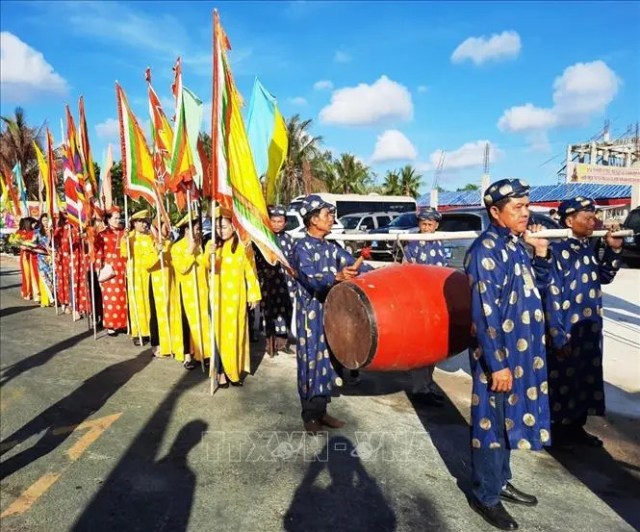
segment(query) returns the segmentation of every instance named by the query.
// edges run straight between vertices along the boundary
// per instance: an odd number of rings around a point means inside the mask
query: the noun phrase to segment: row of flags
[[[231,45],[215,10],[213,25],[213,73],[211,136],[210,151],[203,143],[199,134],[203,111],[202,101],[183,84],[181,58],[175,63],[172,89],[175,105],[172,121],[168,118],[151,83],[151,73],[148,68],[145,74],[148,91],[151,137],[149,142],[129,104],[124,89],[117,82],[115,87],[118,113],[124,192],[134,201],[144,199],[167,215],[164,207],[166,195],[172,194],[179,211],[185,211],[188,198],[201,201],[206,199],[232,209],[235,226],[243,243],[255,242],[269,263],[287,262],[270,227],[266,204],[277,201],[277,180],[287,154],[288,144],[286,125],[273,97],[256,78],[248,111],[246,128],[241,111],[242,99],[235,84],[227,55]],[[97,209],[109,209],[112,203],[110,171],[114,162],[110,146],[104,158],[100,174],[96,176],[88,133],[84,101],[81,96],[78,109],[79,125],[77,129],[70,108],[66,106],[66,137],[61,147],[62,179],[68,221],[83,229]],[[57,192],[55,159],[52,134],[47,130],[46,154],[34,143],[45,199],[45,209],[52,217],[60,210],[61,202]],[[10,170],[2,169],[2,198],[16,206],[22,201],[26,208],[26,191],[20,165]]]

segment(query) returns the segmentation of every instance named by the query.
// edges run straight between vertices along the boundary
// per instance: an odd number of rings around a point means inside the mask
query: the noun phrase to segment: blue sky
[[[98,161],[108,142],[117,144],[114,80],[121,82],[140,121],[148,121],[144,69],[151,66],[155,90],[169,103],[173,63],[179,54],[184,58],[183,82],[206,102],[211,102],[211,11],[217,7],[233,48],[230,57],[238,88],[248,101],[255,76],[277,97],[283,115],[299,114],[314,121],[312,132],[323,137],[325,146],[336,153],[353,152],[379,175],[409,162],[423,173],[423,192],[430,186],[440,151],[447,152],[440,184],[450,190],[469,182],[479,183],[484,143],[491,143],[491,177],[521,177],[536,185],[554,183],[568,143],[585,141],[601,131],[606,118],[610,119],[613,138],[622,135],[630,124],[640,120],[640,3],[624,2],[441,2],[194,2],[3,2],[0,7],[2,53],[0,107],[3,116],[22,104],[32,124],[49,121],[57,140],[66,102],[77,112],[77,98],[84,94],[94,158]]]

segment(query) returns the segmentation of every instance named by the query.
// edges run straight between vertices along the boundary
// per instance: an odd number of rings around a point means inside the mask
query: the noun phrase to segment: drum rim
[[[377,322],[375,318],[375,312],[366,293],[358,284],[349,281],[348,286],[355,291],[360,301],[364,304],[364,308],[370,325],[371,337],[371,343],[369,352],[364,363],[356,369],[365,368],[373,361],[377,350],[379,334],[378,329]]]

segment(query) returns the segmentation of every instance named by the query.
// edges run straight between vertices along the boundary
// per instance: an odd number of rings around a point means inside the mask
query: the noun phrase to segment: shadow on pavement
[[[3,290],[17,288],[21,287],[21,284],[17,283],[19,284],[3,285],[0,288],[0,290]]]
[[[95,496],[72,527],[74,531],[154,530],[183,531],[187,529],[192,507],[197,475],[188,465],[188,455],[200,442],[208,427],[207,423],[200,419],[191,421],[182,427],[175,439],[169,452],[164,458],[158,460],[157,456],[176,405],[181,395],[189,389],[203,382],[204,377],[197,371],[187,372],[171,390],[155,411],[152,417],[141,430]]]
[[[0,309],[0,318],[5,318],[14,314],[22,312],[39,308],[39,306],[34,305],[28,306],[27,305],[21,306],[16,306]]]
[[[46,349],[19,361],[11,365],[4,368],[0,372],[0,385],[4,385],[13,379],[26,372],[36,367],[41,366],[48,362],[53,356],[62,351],[70,348],[84,339],[93,335],[92,331],[85,331],[61,341]],[[16,309],[21,307],[12,307]]]
[[[104,406],[109,399],[136,374],[145,368],[153,360],[147,350],[134,357],[110,366],[84,381],[82,385],[67,396],[50,407],[0,443],[0,454],[3,454],[32,437],[44,432],[42,438],[31,447],[7,459],[0,464],[0,479],[3,479],[51,452],[64,442],[72,432],[68,431],[60,432],[55,429],[62,427],[79,425]]]
[[[289,532],[327,531],[391,531],[396,529],[396,516],[376,482],[366,471],[352,442],[344,436],[337,436],[329,439],[326,446],[319,455],[320,459],[311,463],[301,483],[296,490],[290,506],[283,519],[283,529]],[[323,487],[316,482],[326,468],[330,478],[330,485]]]
[[[18,275],[20,274],[20,270],[4,270],[0,271],[0,276]]]

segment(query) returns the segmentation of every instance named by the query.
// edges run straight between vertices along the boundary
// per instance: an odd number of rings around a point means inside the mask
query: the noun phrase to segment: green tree
[[[384,194],[391,195],[402,195],[402,190],[400,186],[400,180],[397,171],[392,171],[390,170],[386,172],[384,181],[382,185],[383,190]]]
[[[461,187],[456,190],[457,192],[468,191],[475,191],[479,190],[479,186],[470,182],[463,187]]]
[[[321,151],[320,146],[322,137],[312,135],[309,130],[312,123],[312,119],[302,120],[297,113],[287,121],[288,147],[287,157],[281,171],[278,194],[280,203],[287,203],[293,198],[299,195],[308,193],[322,186],[314,180],[318,179],[317,175],[325,173],[327,160],[326,153]]]
[[[399,172],[399,188],[402,194],[414,197],[418,197],[419,189],[422,183],[422,175],[418,174],[415,168],[410,165],[405,165]]]
[[[332,167],[333,171],[330,176],[331,181],[327,183],[327,187],[331,193],[352,194],[363,194],[368,192],[368,188],[371,183],[369,168],[356,158],[353,154],[343,153],[338,160],[334,161]]]
[[[33,144],[34,140],[42,150],[42,134],[44,125],[37,127],[30,126],[27,121],[25,112],[22,107],[16,107],[13,116],[2,116],[0,134],[0,159],[2,166],[10,170],[19,162],[21,167],[28,198],[34,200],[38,199],[39,169]]]

